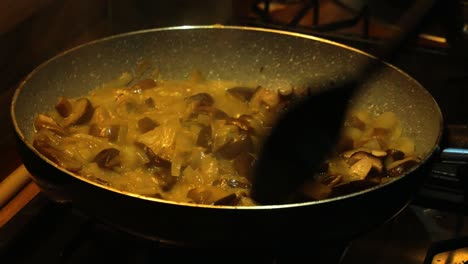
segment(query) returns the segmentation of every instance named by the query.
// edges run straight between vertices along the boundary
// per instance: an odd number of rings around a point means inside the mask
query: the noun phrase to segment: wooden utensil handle
[[[29,173],[23,165],[21,165],[2,181],[0,183],[0,208],[2,207],[15,195],[28,183],[31,181]]]

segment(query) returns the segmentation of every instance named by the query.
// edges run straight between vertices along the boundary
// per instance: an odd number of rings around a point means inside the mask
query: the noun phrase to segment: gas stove
[[[353,241],[341,242],[331,245],[312,245],[304,244],[302,248],[268,250],[260,248],[254,251],[236,248],[198,248],[168,245],[160,242],[135,237],[112,228],[67,206],[53,203],[40,193],[6,225],[0,231],[0,255],[3,263],[27,263],[47,261],[47,263],[87,263],[97,261],[109,261],[119,263],[172,263],[190,260],[211,261],[221,261],[225,263],[297,263],[305,257],[316,263],[339,263],[343,264],[360,263],[386,264],[395,263],[466,263],[468,251],[463,247],[468,246],[466,236],[468,236],[468,218],[462,214],[432,209],[416,205],[410,205],[395,218],[367,234]]]
[[[290,249],[245,251],[233,248],[220,249],[197,248],[168,245],[161,242],[133,236],[108,226],[68,205],[56,204],[39,193],[0,228],[0,260],[4,263],[29,263],[33,262],[64,263],[82,263],[98,261],[125,263],[159,263],[192,260],[209,260],[227,263],[241,262],[254,263],[296,263],[305,257],[313,263],[375,263],[379,264],[394,263],[408,264],[419,263],[468,263],[468,211],[466,194],[468,189],[468,109],[465,105],[468,100],[468,64],[453,51],[440,31],[426,32],[418,42],[404,49],[392,63],[419,81],[433,96],[441,107],[445,122],[444,139],[423,185],[410,205],[390,221],[352,241],[338,241],[332,245],[305,245],[301,248]],[[305,0],[283,1],[252,1],[235,1],[233,8],[240,4],[240,9],[222,23],[229,24],[265,27],[299,32],[329,39],[372,53],[381,45],[388,33],[393,30],[391,18],[386,17],[384,22],[373,17],[374,7],[363,5],[350,5],[350,1],[323,1]],[[326,12],[334,13],[347,13],[336,20]],[[146,26],[159,26],[147,22]]]

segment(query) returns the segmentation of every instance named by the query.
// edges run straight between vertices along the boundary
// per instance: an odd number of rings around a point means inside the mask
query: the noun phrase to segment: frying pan
[[[71,203],[73,207],[106,223],[133,234],[165,242],[189,245],[219,246],[273,247],[309,243],[321,243],[350,240],[384,223],[399,213],[411,200],[423,178],[425,165],[437,148],[441,136],[442,116],[439,107],[430,94],[415,80],[395,67],[359,50],[312,36],[282,31],[248,27],[214,25],[210,26],[187,26],[146,30],[118,35],[88,43],[58,55],[36,68],[19,86],[12,101],[11,112],[18,140],[20,154],[26,167],[41,190],[55,201]],[[279,80],[286,80],[296,86],[304,82],[317,84],[312,91],[320,91],[329,82],[338,82],[352,73],[356,65],[376,59],[382,67],[364,83],[360,90],[352,99],[350,104],[377,113],[393,111],[400,117],[407,134],[414,139],[417,152],[422,158],[421,164],[395,180],[366,190],[325,200],[281,205],[242,207],[202,205],[174,202],[128,193],[93,182],[60,168],[41,154],[32,146],[33,120],[38,113],[50,110],[55,104],[58,96],[77,97],[135,67],[143,59],[158,68],[163,79],[184,79],[193,69],[198,69],[210,79],[232,80],[241,83],[256,83],[271,87]]]

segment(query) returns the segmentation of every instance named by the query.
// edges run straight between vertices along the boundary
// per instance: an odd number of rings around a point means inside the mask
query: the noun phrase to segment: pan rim
[[[414,78],[399,68],[368,53],[361,50],[338,42],[315,36],[306,34],[282,30],[248,26],[236,26],[217,24],[211,25],[189,25],[165,27],[153,28],[127,32],[101,38],[81,44],[61,52],[45,61],[28,73],[19,84],[13,95],[10,107],[10,115],[12,119],[15,132],[21,141],[37,156],[50,165],[68,175],[73,177],[78,180],[102,189],[134,198],[163,203],[170,205],[181,206],[186,206],[210,209],[228,209],[255,210],[264,209],[268,210],[275,209],[282,209],[300,207],[315,205],[323,205],[334,202],[350,199],[396,183],[419,168],[419,167],[427,162],[438,148],[442,137],[443,126],[444,122],[442,113],[439,106],[431,94]],[[141,195],[121,190],[103,185],[61,168],[34,148],[31,141],[25,137],[17,122],[15,110],[17,100],[28,81],[34,77],[36,73],[49,64],[58,59],[77,50],[100,43],[135,35],[145,34],[162,31],[193,30],[200,30],[202,29],[224,29],[244,31],[253,31],[277,34],[307,39],[346,49],[376,60],[409,79],[420,87],[422,91],[428,95],[431,100],[435,105],[439,122],[439,131],[434,145],[421,160],[420,164],[413,167],[404,174],[393,180],[361,191],[322,200],[305,202],[273,205],[237,206],[228,206],[197,204],[167,200]]]

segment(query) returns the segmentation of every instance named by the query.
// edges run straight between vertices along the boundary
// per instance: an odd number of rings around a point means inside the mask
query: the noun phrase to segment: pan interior
[[[101,84],[117,78],[124,72],[135,72],[136,66],[143,61],[149,63],[153,70],[157,68],[162,79],[184,79],[195,69],[200,71],[209,79],[231,80],[241,83],[275,87],[275,83],[286,80],[293,85],[300,85],[306,82],[316,84],[313,88],[319,90],[330,82],[336,82],[348,77],[358,65],[374,58],[353,49],[321,39],[290,33],[250,28],[230,27],[183,27],[139,32],[110,38],[82,46],[52,59],[41,66],[28,76],[18,91],[14,99],[12,113],[20,134],[30,147],[33,133],[33,120],[38,113],[50,110],[56,102],[58,96],[75,97],[82,95]],[[415,80],[395,68],[382,63],[382,69],[366,83],[361,91],[352,101],[352,106],[367,109],[377,114],[386,111],[394,111],[403,123],[407,134],[415,139],[417,153],[423,156],[430,154],[439,139],[441,118],[439,109],[429,93]]]

